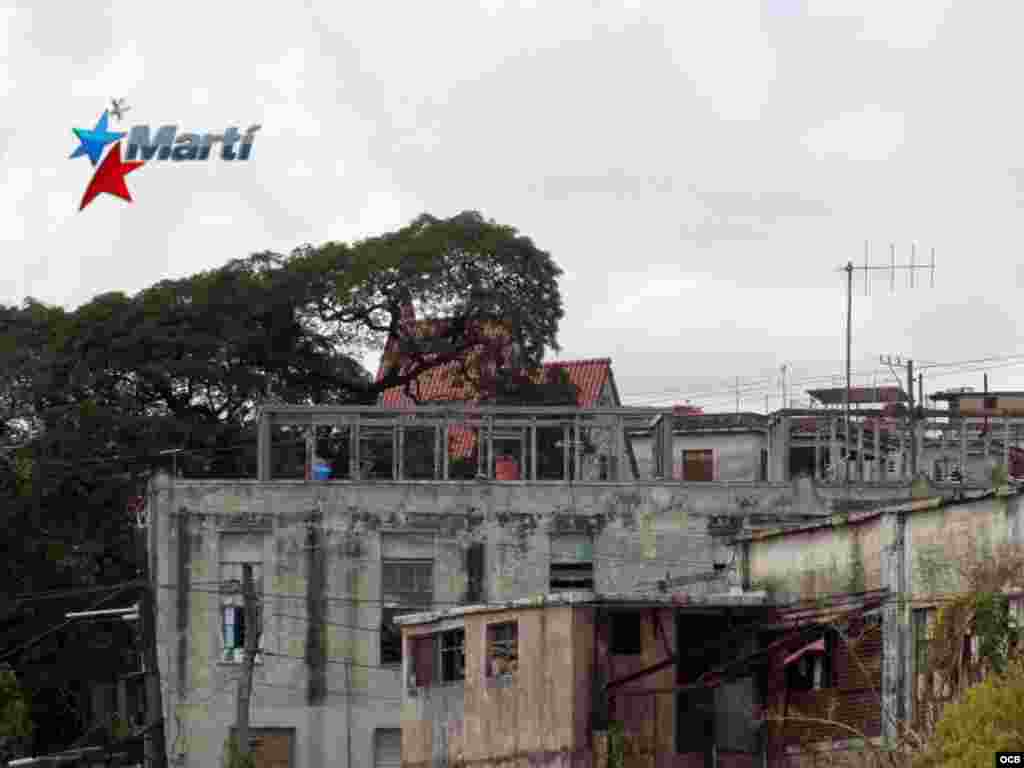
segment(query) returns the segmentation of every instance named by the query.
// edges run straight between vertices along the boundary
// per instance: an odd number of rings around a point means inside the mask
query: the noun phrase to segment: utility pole
[[[869,263],[870,246],[868,241],[864,242],[864,266],[854,266],[852,260],[838,270],[847,274],[847,316],[846,339],[846,390],[844,394],[844,437],[845,447],[844,488],[849,489],[850,425],[851,356],[852,342],[852,304],[853,274],[855,270],[863,270],[865,279],[865,295],[869,294],[868,272],[883,270],[891,273],[891,289],[895,290],[895,273],[897,269],[908,269],[910,276],[910,284],[913,288],[913,275],[915,269],[931,268],[931,284],[934,288],[935,256],[935,248],[931,249],[931,264],[916,264],[916,243],[912,244],[912,253],[910,262],[905,265],[896,265],[895,244],[890,244],[891,264],[887,266],[876,266]],[[908,381],[910,398],[913,402],[913,380]]]
[[[146,764],[149,768],[166,768],[167,760],[161,685],[156,644],[156,606],[154,596],[156,574],[149,572],[148,542],[147,531],[155,521],[151,520],[152,511],[146,512],[146,500],[144,496],[136,508],[137,555],[142,587],[140,599],[139,614],[145,683],[147,725],[145,742]]]
[[[253,582],[253,570],[251,564],[245,563],[243,567],[243,588],[245,627],[245,648],[243,668],[239,681],[237,702],[236,731],[241,756],[246,757],[251,754],[251,745],[249,735],[249,721],[253,671],[256,652],[257,630],[256,599]]]
[[[845,268],[847,275],[847,311],[846,334],[846,384],[844,394],[844,433],[845,451],[843,473],[844,488],[848,496],[849,489],[850,463],[850,410],[851,376],[852,321],[852,280],[854,267],[852,261],[849,261]],[[867,243],[865,249],[867,253]]]
[[[911,481],[913,482],[916,478],[918,467],[917,444],[917,423],[914,393],[914,385],[913,360],[907,360],[907,390],[908,392],[910,413],[909,422],[910,426],[911,454],[910,466],[911,470]]]

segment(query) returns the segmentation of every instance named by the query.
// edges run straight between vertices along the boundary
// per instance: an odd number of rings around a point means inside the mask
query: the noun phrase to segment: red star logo
[[[143,161],[122,162],[121,155],[121,145],[119,141],[111,149],[98,167],[85,192],[81,203],[80,210],[84,209],[95,197],[102,193],[112,194],[130,202],[132,200],[124,179],[125,175],[143,165]]]

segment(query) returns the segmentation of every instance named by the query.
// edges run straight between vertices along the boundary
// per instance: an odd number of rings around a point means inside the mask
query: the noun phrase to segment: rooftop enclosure
[[[651,429],[652,423],[667,412],[654,409],[619,408],[599,409],[539,407],[449,406],[433,405],[406,408],[267,406],[260,413],[258,479],[263,480],[310,476],[305,467],[327,465],[320,478],[342,480],[439,481],[452,480],[601,481],[620,482],[661,477],[661,465],[654,467],[649,477],[639,477],[626,432]],[[296,461],[278,447],[300,442],[305,445],[304,457]]]
[[[1024,451],[1021,442],[1024,431],[1024,418],[1004,417],[963,418],[947,412],[930,411],[912,426],[906,415],[894,415],[893,410],[851,411],[848,442],[844,417],[841,410],[783,411],[773,416],[773,431],[777,460],[782,453],[788,456],[788,466],[776,469],[787,472],[787,476],[808,475],[823,483],[844,481],[844,472],[849,472],[850,480],[864,483],[904,481],[919,473],[927,474],[934,482],[989,485],[994,467],[1006,467],[1009,477],[1024,477]],[[912,464],[916,447],[916,473]]]
[[[591,408],[436,405],[390,409],[378,407],[265,406],[260,413],[258,480],[293,479],[348,481],[472,481],[585,482],[686,481],[698,476],[684,468],[703,447],[729,464],[705,477],[713,480],[780,483],[807,475],[823,486],[845,483],[846,477],[861,485],[904,484],[921,472],[938,484],[988,486],[995,467],[1006,467],[1009,477],[1024,477],[1023,418],[1008,416],[961,417],[948,411],[927,410],[913,426],[902,403],[891,403],[878,408],[855,408],[850,415],[848,440],[842,408],[779,411],[773,414],[677,414],[670,410],[643,408]]]

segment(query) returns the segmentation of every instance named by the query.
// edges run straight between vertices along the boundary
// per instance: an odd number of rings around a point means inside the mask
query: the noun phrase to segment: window
[[[785,661],[787,689],[795,691],[808,691],[832,688],[832,658],[834,643],[830,633],[826,633],[822,637],[791,654]]]
[[[464,649],[465,633],[464,629],[458,629],[440,633],[440,669],[441,673],[440,682],[445,683],[460,681],[465,679],[465,653]]]
[[[549,582],[550,591],[568,591],[577,590],[592,591],[594,586],[593,567],[593,562],[576,562],[572,563],[550,563]]]
[[[709,449],[683,450],[683,480],[688,481],[696,481],[711,482],[714,478],[714,465],[713,450]]]
[[[374,768],[401,768],[401,729],[377,729],[375,733],[374,746]]]
[[[516,621],[497,624],[487,626],[488,661],[487,668],[487,677],[514,676],[518,669],[518,630]]]
[[[433,600],[433,560],[399,560],[382,560],[382,598],[384,602],[382,610],[380,644],[380,664],[401,664],[402,658],[401,632],[393,620],[398,616],[419,611],[428,610]]]
[[[408,682],[410,687],[426,687],[431,685],[458,682],[465,679],[465,630],[460,628],[430,635],[424,635],[412,638],[410,642],[411,662],[411,670]]]
[[[222,627],[223,649],[222,662],[240,662],[244,660],[244,651],[248,629],[245,618],[244,599],[242,592],[243,578],[243,563],[221,563],[222,607]],[[261,565],[252,563],[254,589],[258,597],[263,591]],[[260,649],[261,631],[261,622],[259,602],[257,603],[256,647]],[[257,654],[256,661],[261,659]]]
[[[638,612],[621,612],[611,614],[611,632],[610,653],[621,655],[639,655],[642,651],[642,615]]]

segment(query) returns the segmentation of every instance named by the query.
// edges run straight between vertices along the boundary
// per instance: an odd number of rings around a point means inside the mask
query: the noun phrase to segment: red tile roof
[[[602,390],[611,377],[611,358],[599,358],[586,360],[553,361],[544,364],[536,380],[547,380],[558,371],[565,370],[569,381],[578,388],[577,406],[584,407],[597,407]],[[457,380],[456,373],[459,363],[453,362],[430,370],[418,377],[415,385],[419,402],[478,402],[480,398],[470,382]],[[476,442],[475,433],[469,428],[449,427],[449,455],[454,458],[470,458]],[[416,403],[399,387],[392,387],[383,392],[380,405],[389,408],[413,407]],[[399,356],[396,342],[391,338],[384,349],[376,381],[381,381],[387,369],[398,363]],[[444,321],[422,320],[416,322],[417,335],[424,335]],[[493,338],[500,334],[500,329],[484,328],[484,335]]]

